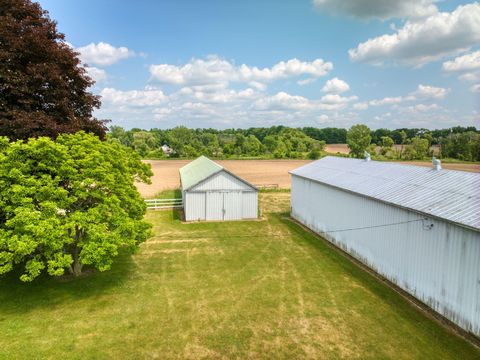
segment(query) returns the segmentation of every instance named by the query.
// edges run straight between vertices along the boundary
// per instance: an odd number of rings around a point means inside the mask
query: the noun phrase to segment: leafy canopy
[[[352,126],[347,133],[347,143],[350,150],[350,154],[354,157],[360,158],[363,157],[364,153],[368,148],[371,142],[371,137],[370,130],[367,126],[362,124]]]
[[[134,249],[148,237],[149,226],[143,219],[146,207],[135,186],[134,181],[148,182],[152,174],[149,165],[142,163],[138,154],[116,142],[104,142],[92,134],[80,133],[60,135],[55,141],[45,137],[9,143],[7,138],[0,138],[0,246],[0,275],[20,267],[23,273],[20,277],[22,281],[32,281],[44,271],[53,276],[63,275],[66,269],[75,275],[80,275],[85,264],[102,271],[109,269],[120,248]]]
[[[56,23],[49,18],[47,12],[42,10],[39,4],[26,0],[1,0],[0,5],[0,135],[7,136],[12,140],[43,136],[54,138],[61,133],[72,133],[82,130],[93,133],[103,138],[106,132],[105,122],[93,118],[92,111],[100,106],[99,98],[87,90],[94,82],[87,76],[86,71],[81,65],[77,53],[65,42],[63,34],[57,32]]]

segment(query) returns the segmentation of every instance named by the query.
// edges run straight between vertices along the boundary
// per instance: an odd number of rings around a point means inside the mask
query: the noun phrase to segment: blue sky
[[[187,1],[41,0],[41,4],[58,23],[58,29],[66,35],[66,40],[79,52],[91,75],[97,82],[91,91],[102,96],[102,108],[96,112],[96,117],[112,119],[112,124],[130,128],[167,128],[179,125],[222,128],[279,125],[328,127],[348,127],[356,123],[364,123],[373,128],[425,127],[438,128],[460,125],[480,125],[480,4],[475,2],[420,0],[394,0],[234,1]]]

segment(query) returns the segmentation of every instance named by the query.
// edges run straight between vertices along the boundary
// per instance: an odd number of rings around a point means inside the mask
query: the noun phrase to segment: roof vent
[[[442,169],[441,162],[440,160],[435,158],[434,156],[432,159],[433,169],[438,171]]]
[[[371,160],[371,158],[370,154],[366,151],[364,153],[364,158],[366,162],[367,160],[367,162]]]

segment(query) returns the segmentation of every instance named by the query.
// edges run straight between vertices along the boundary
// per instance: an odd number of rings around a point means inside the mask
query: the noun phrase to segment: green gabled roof
[[[206,179],[212,175],[220,171],[224,168],[213,161],[202,155],[198,158],[188,164],[179,169],[180,174],[182,189],[186,190]]]

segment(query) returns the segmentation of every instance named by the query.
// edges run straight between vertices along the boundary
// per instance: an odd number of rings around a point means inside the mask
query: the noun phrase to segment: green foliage
[[[441,139],[440,143],[441,147],[441,157],[456,158],[465,161],[480,161],[480,134],[473,132],[466,132],[464,133],[452,133],[445,137]]]
[[[308,158],[314,160],[318,159],[320,158],[322,154],[320,150],[317,148],[313,148],[308,154]]]
[[[365,125],[361,124],[358,124],[353,126],[348,130],[347,135],[347,142],[349,149],[350,147],[350,152],[353,157],[362,158],[364,155],[364,153],[370,145],[371,141],[370,129]]]
[[[83,265],[89,265],[101,271],[108,270],[121,247],[132,250],[149,235],[149,226],[143,219],[146,207],[135,186],[134,181],[148,182],[152,174],[149,165],[142,163],[138,154],[116,142],[102,142],[95,136],[80,132],[76,134],[60,135],[56,141],[43,137],[25,142],[19,141],[8,144],[5,138],[1,139],[0,167],[0,275],[18,268],[22,270],[21,281],[32,281],[44,271],[53,276],[63,275],[66,268],[74,275],[81,275]]]
[[[144,158],[152,159],[175,158],[192,158],[202,155],[217,158],[309,158],[317,154],[316,148],[323,152],[325,144],[345,143],[347,139],[347,130],[335,128],[318,128],[308,127],[295,129],[282,126],[273,126],[269,128],[231,129],[222,130],[210,129],[190,129],[182,126],[164,130],[154,129],[147,131],[135,128],[127,131],[117,126],[112,126],[108,135],[108,139],[132,148]],[[468,151],[457,145],[453,146],[451,142],[445,142],[442,134],[454,134],[459,136],[466,133],[470,130],[470,134],[479,134],[475,128],[465,128],[459,127],[443,130],[411,129],[399,129],[395,130],[381,129],[370,131],[366,126],[360,126],[361,132],[354,126],[350,132],[350,141],[355,143],[354,147],[360,145],[358,149],[352,152],[352,156],[363,157],[363,150],[369,151],[374,158],[384,160],[405,158],[404,150],[408,158],[418,158],[418,149],[412,148],[406,150],[407,146],[416,138],[426,139],[429,144],[437,144],[441,142],[445,145],[445,150],[449,157],[457,158],[455,151],[461,151],[458,155],[461,159],[473,158]],[[161,150],[161,145],[168,145],[174,152],[165,153]],[[377,155],[371,144],[378,144],[380,149]],[[355,139],[355,134],[364,139],[363,144]],[[402,147],[393,147],[394,144],[402,144]],[[370,134],[371,141],[367,142]]]
[[[405,148],[402,157],[407,160],[421,160],[431,156],[432,154],[429,148],[430,148],[428,139],[418,137],[414,137]]]
[[[381,139],[380,143],[381,149],[381,154],[383,155],[387,155],[387,154],[392,148],[394,144],[394,143],[393,139],[388,136],[382,136]]]

